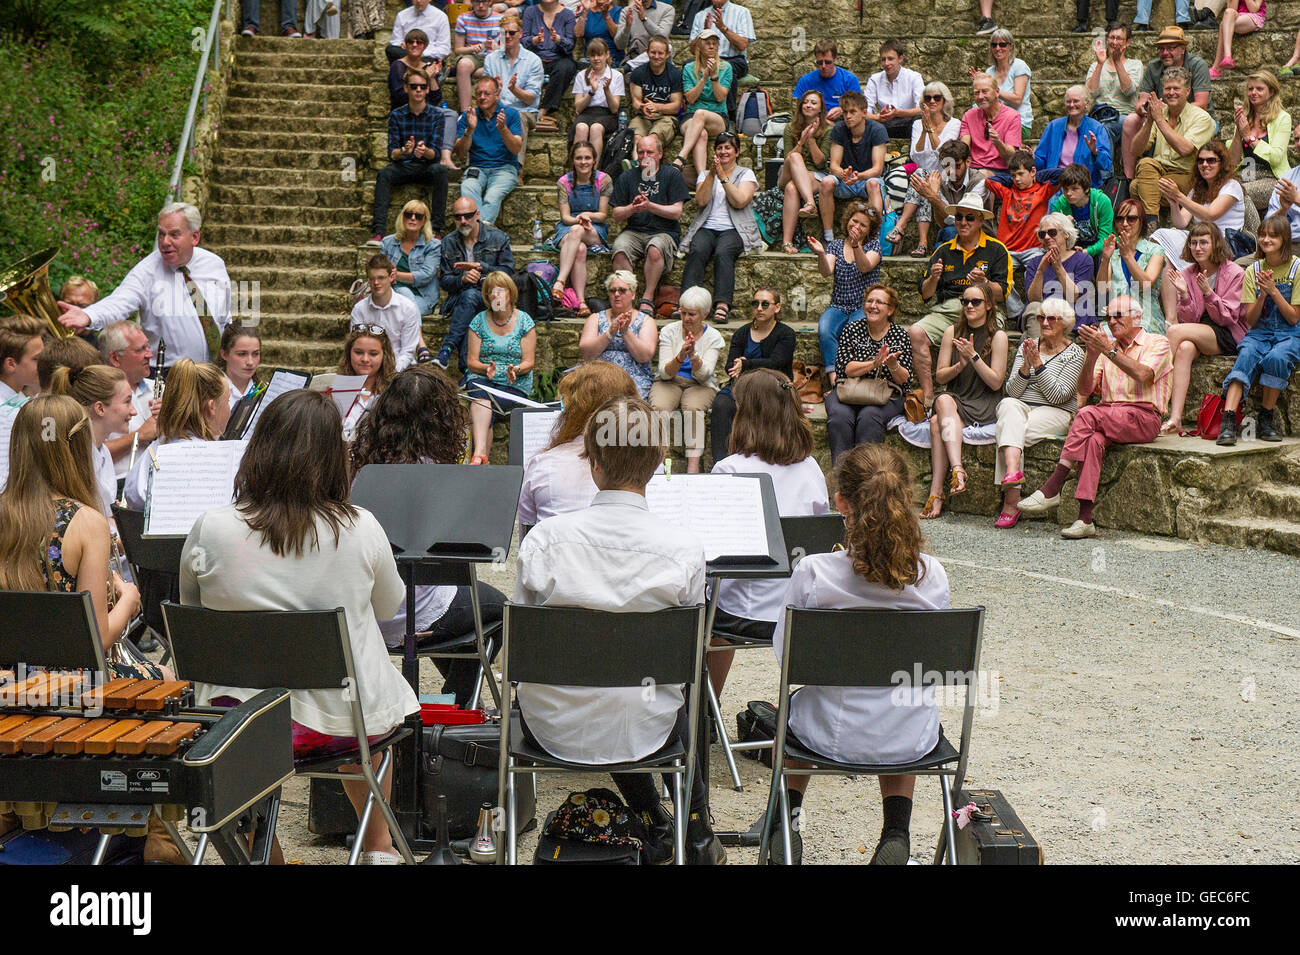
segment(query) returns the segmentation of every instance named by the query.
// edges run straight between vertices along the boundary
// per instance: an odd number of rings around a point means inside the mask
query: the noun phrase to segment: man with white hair
[[[109,435],[105,442],[113,458],[116,476],[120,480],[126,477],[130,464],[130,453],[135,434],[140,434],[137,450],[140,454],[157,436],[157,415],[160,409],[160,401],[153,401],[153,382],[149,377],[152,355],[145,332],[133,321],[117,321],[108,326],[99,334],[99,346],[106,363],[123,371],[132,394],[132,403],[136,413],[130,419],[127,432]]]
[[[231,282],[222,258],[200,247],[201,214],[193,205],[177,202],[166,205],[157,216],[156,250],[137,263],[112,293],[85,309],[60,301],[60,323],[73,330],[89,328],[99,331],[137,311],[150,349],[156,352],[160,338],[166,345],[165,360],[168,368],[181,357],[200,362],[216,360],[222,331],[230,323]]]

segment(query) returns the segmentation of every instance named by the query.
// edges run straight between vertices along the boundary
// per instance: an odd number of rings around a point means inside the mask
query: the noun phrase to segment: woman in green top
[[[673,162],[680,171],[687,157],[691,158],[696,172],[707,169],[707,146],[714,136],[726,130],[727,97],[733,82],[733,71],[731,65],[719,56],[719,33],[711,28],[701,32],[691,44],[695,59],[683,66],[682,79],[687,117],[682,127],[683,144],[678,156]]]
[[[493,420],[507,417],[512,403],[481,388],[486,385],[499,392],[524,398],[531,396],[535,360],[536,334],[532,317],[515,308],[519,290],[507,272],[494,271],[483,280],[482,294],[487,307],[471,321],[468,334],[465,390],[471,399],[470,412],[474,452],[470,464],[486,464],[491,451]]]
[[[813,215],[815,210],[813,191],[814,180],[819,181],[829,172],[830,134],[833,124],[827,119],[824,99],[818,90],[809,90],[801,97],[795,120],[786,127],[784,138],[785,157],[777,184],[784,190],[782,216],[783,238],[783,251],[787,254],[794,254],[798,251],[792,242],[797,219]]]
[[[1244,170],[1248,161],[1253,168],[1253,177],[1241,176],[1246,199],[1253,202],[1260,213],[1266,210],[1278,179],[1285,178],[1289,169],[1288,150],[1292,127],[1291,115],[1283,106],[1279,81],[1270,70],[1260,70],[1248,76],[1245,84],[1246,104],[1234,106],[1235,131],[1228,150],[1229,166]]]

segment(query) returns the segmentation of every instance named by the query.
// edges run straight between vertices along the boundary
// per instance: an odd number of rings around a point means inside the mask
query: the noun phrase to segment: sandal
[[[928,251],[924,245],[918,245],[908,254],[914,258],[923,258],[928,256]]]
[[[1005,475],[1001,483],[1001,487],[1022,486],[1025,481],[1025,476],[1022,470]]]
[[[943,494],[937,495],[931,493],[928,496],[924,506],[919,515],[920,519],[935,519],[941,516],[945,498]],[[939,505],[939,509],[937,513],[930,514],[931,507],[937,502]]]
[[[815,202],[812,201],[802,204],[797,212],[800,217],[811,217],[816,211],[816,206]]]
[[[783,254],[792,255],[798,254],[799,249],[792,243],[784,243],[782,247]]]
[[[1014,527],[1018,521],[1021,515],[1020,509],[1016,509],[1011,512],[1001,512],[994,523],[995,528],[1002,529],[1008,529]]]
[[[898,245],[903,239],[903,231],[895,227],[886,237],[886,241],[893,245]]]
[[[713,321],[715,325],[726,325],[729,320],[729,314],[730,308],[729,304],[719,302],[715,307],[715,311],[713,317]]]
[[[967,489],[968,477],[966,470],[962,466],[958,465],[951,468],[949,484],[950,495],[956,495],[962,493]],[[960,473],[960,482],[957,480]]]
[[[486,465],[489,463],[487,455],[474,455],[470,461],[470,465]]]
[[[679,172],[684,168],[685,163],[680,155],[669,164],[677,168]]]
[[[642,298],[639,303],[638,310],[646,314],[653,316],[655,312],[654,304],[652,300],[647,298]]]
[[[551,291],[551,296],[553,301],[559,301],[562,299],[565,289],[565,283],[561,280],[557,279],[553,284]]]

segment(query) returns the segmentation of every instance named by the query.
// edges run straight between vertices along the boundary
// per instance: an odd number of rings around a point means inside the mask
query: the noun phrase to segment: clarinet
[[[153,400],[161,400],[164,386],[162,372],[164,367],[165,355],[165,341],[160,336],[155,365],[153,371],[154,378],[153,393]]]

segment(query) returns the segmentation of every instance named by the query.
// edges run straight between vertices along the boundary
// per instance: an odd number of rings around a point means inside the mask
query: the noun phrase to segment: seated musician
[[[522,540],[523,526],[532,525],[545,518],[587,507],[598,492],[584,450],[584,434],[588,420],[609,399],[620,396],[636,397],[638,393],[636,383],[625,370],[611,362],[596,360],[583,364],[560,379],[557,393],[563,409],[553,428],[551,439],[546,448],[527,462],[517,510]]]
[[[158,421],[158,438],[151,448],[174,442],[218,440],[224,432],[230,416],[229,383],[224,373],[215,365],[206,362],[198,363],[182,357],[168,371]],[[128,507],[143,511],[148,491],[150,472],[154,465],[154,455],[147,453],[139,455],[126,480],[124,494]]]
[[[863,444],[846,453],[836,468],[835,508],[846,517],[845,551],[804,556],[792,573],[783,606],[826,609],[938,610],[950,607],[949,583],[942,565],[921,551],[922,539],[913,495],[914,482],[901,455],[884,445]],[[921,688],[897,688],[813,687],[800,688],[790,702],[789,732],[804,748],[838,761],[871,764],[901,764],[919,759],[934,749],[939,737],[939,713],[932,690]],[[878,778],[883,800],[883,826],[870,864],[906,865],[910,855],[910,821],[915,775],[883,775]],[[810,775],[786,777],[792,816],[798,816]],[[784,608],[775,630],[775,655],[781,660],[785,618]],[[803,842],[796,826],[791,826],[793,861],[798,863]],[[773,861],[784,861],[781,837],[773,833]]]
[[[617,612],[644,612],[704,602],[705,559],[702,541],[687,529],[666,526],[648,512],[644,487],[663,460],[665,450],[649,404],[637,397],[617,397],[605,403],[587,422],[583,441],[592,479],[599,492],[587,508],[542,520],[522,543],[518,553],[515,601],[522,604],[580,607]],[[686,710],[681,686],[659,686],[648,701],[642,687],[597,689],[521,684],[517,690],[524,739],[561,759],[591,764],[617,763],[644,759],[675,739],[686,739]],[[628,806],[644,818],[651,836],[643,851],[649,862],[662,864],[672,860],[673,820],[661,805],[657,782],[650,774],[612,774]],[[687,864],[720,864],[726,856],[709,823],[706,782],[698,771],[694,777],[686,836]]]
[[[345,609],[358,686],[333,690],[294,691],[291,695],[295,752],[320,755],[355,749],[348,693],[358,693],[366,728],[374,741],[389,733],[419,708],[415,694],[389,661],[378,620],[392,618],[405,594],[385,531],[370,513],[349,504],[348,465],[340,418],[329,397],[317,392],[297,391],[281,395],[267,406],[255,428],[235,480],[235,503],[206,511],[195,523],[184,545],[181,566],[181,602],[224,611]],[[399,860],[382,814],[375,811],[363,836],[362,864],[397,864]],[[196,685],[198,702],[222,704],[249,699],[257,689]],[[343,785],[359,816],[369,790],[364,781]],[[391,789],[391,773],[382,781],[386,797]]]
[[[445,374],[428,366],[413,366],[396,375],[360,420],[350,453],[353,477],[366,465],[414,463],[457,464],[464,462],[469,424],[469,410],[459,399],[456,385]],[[474,630],[471,592],[468,586],[420,586],[416,588],[416,633],[419,646],[439,644]],[[445,681],[440,692],[454,694],[458,703],[465,706],[473,692],[479,665],[473,660],[433,658]],[[486,627],[501,622],[506,595],[480,581],[477,586],[481,618]],[[406,621],[404,600],[395,616],[380,622],[380,628],[389,649],[403,646]],[[489,660],[495,656],[500,642],[488,646]]]

